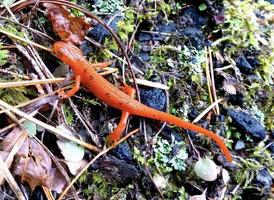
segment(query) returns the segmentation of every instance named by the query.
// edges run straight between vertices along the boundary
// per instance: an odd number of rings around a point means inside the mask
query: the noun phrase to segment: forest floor
[[[97,0],[51,1],[63,3],[72,2],[85,8],[105,22],[103,25],[97,18],[69,5],[63,7],[53,6],[42,1],[24,1],[4,0],[0,7],[0,166],[0,199],[58,199],[64,195],[66,199],[139,199],[189,199],[193,200],[218,199],[273,199],[274,158],[274,99],[273,85],[274,71],[274,2],[263,0],[201,0],[197,1],[179,0]],[[87,60],[93,63],[113,61],[109,68],[96,70],[117,87],[125,83],[133,86],[138,84],[137,91],[142,103],[155,109],[166,112],[210,130],[221,137],[232,154],[232,162],[227,161],[221,150],[214,142],[198,133],[157,121],[134,116],[130,116],[122,139],[116,147],[107,145],[107,136],[117,125],[121,115],[120,111],[110,107],[94,96],[84,87],[75,95],[68,99],[60,99],[58,93],[60,87],[71,87],[71,81],[58,78],[68,76],[68,66],[58,59],[51,51],[53,43],[60,40],[70,41],[80,48]],[[123,44],[124,54],[108,28],[118,35]],[[125,52],[131,63],[125,59]],[[129,132],[132,137],[125,137]]]

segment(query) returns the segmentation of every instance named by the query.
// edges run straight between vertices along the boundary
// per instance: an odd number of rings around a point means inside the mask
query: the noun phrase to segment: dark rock
[[[140,94],[142,103],[148,106],[158,110],[163,111],[165,110],[166,102],[166,98],[164,90],[156,88],[148,88],[143,87],[141,88],[140,89]]]
[[[246,56],[246,59],[251,66],[255,68],[258,68],[260,65],[260,63],[258,59],[254,56]]]
[[[45,200],[47,199],[41,187],[39,186],[35,187],[35,188],[32,194],[31,195],[30,200],[42,200],[46,199]]]
[[[216,123],[224,122],[226,118],[224,115],[220,114],[218,115],[214,115],[211,120],[211,123],[218,124]]]
[[[245,144],[243,140],[239,140],[236,142],[235,149],[236,150],[241,150],[245,148]]]
[[[87,36],[92,38],[94,40],[98,42],[101,40],[103,40],[107,37],[111,37],[111,35],[107,29],[102,25],[99,23],[92,29],[87,34]],[[118,28],[117,26],[117,22],[121,20],[123,18],[120,16],[116,16],[111,22],[109,25],[110,28],[113,29],[114,32],[117,32]],[[111,15],[108,19],[104,19],[105,22],[107,22]]]
[[[269,152],[270,150],[273,155],[274,153],[274,143],[272,143],[268,148]]]
[[[256,177],[256,181],[263,186],[263,187],[268,188],[272,185],[272,178],[270,174],[266,168],[265,168],[261,170],[257,173]]]
[[[242,73],[247,74],[247,75],[252,74],[255,69],[255,67],[251,66],[251,65],[244,56],[239,56],[236,60],[236,65]]]
[[[155,28],[155,31],[160,32],[171,33],[176,32],[177,28],[176,27],[176,23],[175,25],[174,21],[170,21],[167,23],[158,23]]]
[[[179,21],[180,25],[184,27],[188,27],[190,26],[195,27],[199,29],[203,27],[203,26],[207,24],[208,19],[198,13],[198,11],[193,7],[189,7],[185,9],[184,9],[180,15],[180,17]]]
[[[243,94],[237,91],[236,90],[236,94],[234,95],[232,95],[232,94],[228,96],[228,100],[227,101],[233,105],[237,105],[241,107],[243,106],[243,96],[244,98]]]
[[[137,40],[141,42],[149,41],[153,39],[153,34],[151,33],[142,32],[137,35]]]
[[[217,119],[216,120],[220,122],[225,122],[225,118],[226,119],[224,115],[220,114],[218,116],[217,114]]]
[[[188,194],[192,196],[197,195],[201,195],[202,193],[202,191],[196,186],[195,185],[188,182],[187,181],[184,185],[185,190]]]
[[[248,189],[244,189],[242,195],[241,194],[241,199],[248,200],[253,200],[255,199],[262,200],[266,199],[264,200],[268,199],[266,198],[266,194],[261,194],[261,191],[258,190],[258,188],[246,188]]]
[[[116,182],[117,184],[126,185],[130,183],[138,178],[140,173],[134,165],[130,164],[123,160],[118,159],[112,156],[106,156],[108,157],[103,157],[98,159],[93,165],[92,168],[97,170],[103,174],[106,179],[110,182]]]
[[[84,56],[85,55],[86,56],[87,55],[89,55],[87,54],[93,51],[93,49],[90,42],[89,41],[85,41],[81,43],[80,48]]]
[[[188,27],[183,29],[179,32],[182,34],[186,36],[190,42],[192,46],[193,46],[197,49],[200,50],[204,47],[205,43],[205,37],[203,33],[200,29]]]
[[[113,155],[114,155],[119,159],[124,160],[129,163],[132,162],[133,159],[131,151],[129,146],[127,142],[124,142],[122,143],[117,146],[111,151]]]
[[[253,74],[252,75],[248,75],[246,78],[246,82],[249,84],[251,84],[255,82],[259,83],[263,80],[257,75]]]
[[[139,54],[139,56],[143,62],[148,62],[150,59],[150,54],[147,52],[141,51]]]
[[[199,114],[197,110],[193,105],[190,109],[190,111],[188,113],[188,119],[192,121],[196,118]]]
[[[168,140],[172,140],[172,137],[174,137],[175,141],[179,142],[183,141],[183,134],[177,132],[173,129],[168,126],[165,126],[165,127],[162,132],[166,139],[167,138]]]
[[[256,138],[263,139],[266,137],[266,133],[265,129],[258,120],[248,113],[231,109],[228,112],[232,119],[234,124],[242,131],[245,133],[247,133]]]

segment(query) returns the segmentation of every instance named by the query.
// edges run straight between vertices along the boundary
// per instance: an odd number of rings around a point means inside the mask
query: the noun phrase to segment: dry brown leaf
[[[75,45],[79,45],[84,39],[85,33],[91,26],[90,24],[86,22],[84,18],[72,16],[69,11],[67,11],[64,7],[48,3],[43,4],[47,9],[47,16],[53,27],[53,30],[58,34],[61,39],[65,41],[69,41],[75,44]]]
[[[22,130],[18,128],[14,128],[5,138],[0,144],[0,150],[7,152],[10,152],[14,146],[17,142],[17,141],[20,137],[22,134]]]
[[[61,193],[64,186],[66,182],[64,178],[56,168],[52,166],[52,162],[50,157],[45,151],[39,143],[33,138],[27,137],[16,154],[13,164],[14,174],[20,176],[22,181],[28,182],[32,190],[34,190],[36,186],[45,186],[52,190],[55,190],[56,192]],[[0,155],[3,157],[10,151],[15,143],[20,137],[24,132],[17,128],[14,128],[5,138],[0,144],[0,147],[2,151]]]

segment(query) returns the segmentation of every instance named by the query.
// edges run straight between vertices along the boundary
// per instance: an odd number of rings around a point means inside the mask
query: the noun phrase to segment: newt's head
[[[57,42],[55,42],[53,46],[53,51],[58,58],[67,64],[71,65],[69,64],[76,62],[74,61],[78,61],[83,58],[83,55],[81,51],[78,47],[75,46],[71,43],[59,41]]]

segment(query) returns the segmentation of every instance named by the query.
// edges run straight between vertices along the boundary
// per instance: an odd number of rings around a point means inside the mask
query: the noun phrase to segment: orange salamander
[[[79,89],[81,83],[91,92],[97,97],[104,102],[110,106],[122,111],[123,118],[127,119],[129,115],[134,115],[161,121],[176,125],[182,128],[197,132],[213,139],[222,150],[225,156],[228,161],[232,161],[232,157],[224,142],[219,136],[208,130],[196,125],[189,122],[184,121],[179,118],[167,113],[159,111],[144,105],[127,94],[123,91],[113,85],[96,72],[93,67],[101,64],[92,64],[87,61],[83,55],[80,49],[73,45],[74,44],[59,41],[53,44],[53,50],[57,57],[65,63],[69,65],[73,71],[75,75],[75,87],[74,87],[66,93],[61,94],[62,98],[67,98],[75,94]],[[114,133],[115,131],[110,135],[110,142],[115,142],[120,138],[120,133]],[[124,121],[122,126],[124,131],[125,123]]]

